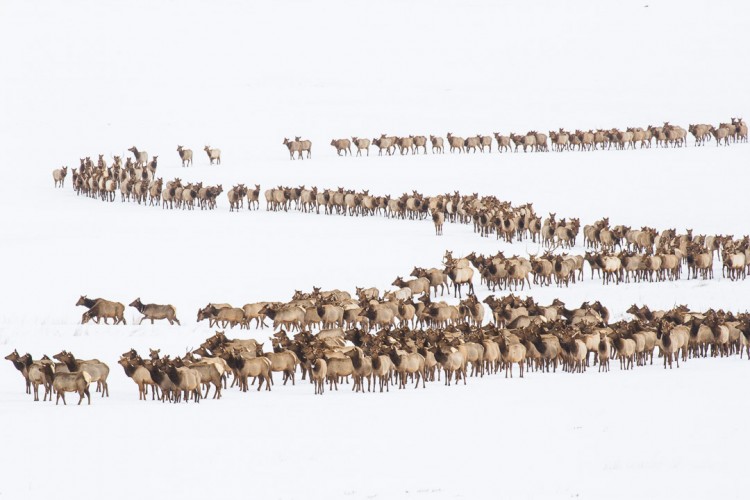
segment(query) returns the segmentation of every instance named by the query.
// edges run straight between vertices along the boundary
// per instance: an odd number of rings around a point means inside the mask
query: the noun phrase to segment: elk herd
[[[432,220],[437,235],[442,235],[444,222],[472,225],[474,233],[509,243],[525,241],[539,246],[535,254],[506,256],[502,250],[487,256],[472,252],[462,257],[446,251],[441,266],[429,268],[414,267],[409,276],[395,276],[388,291],[362,286],[352,293],[339,289],[298,291],[286,302],[252,302],[238,308],[226,303],[210,303],[198,310],[196,319],[211,328],[274,329],[268,346],[254,339],[230,339],[220,330],[184,355],[161,355],[158,348],[143,356],[133,349],[121,355],[118,363],[138,387],[139,398],[175,402],[205,399],[213,388],[213,399],[219,399],[229,384],[244,392],[257,383],[257,390],[272,391],[274,371],[294,386],[298,372],[320,395],[350,381],[354,392],[388,392],[391,385],[425,387],[427,382],[466,385],[468,379],[505,371],[505,377],[533,372],[583,372],[593,366],[609,372],[611,359],[627,370],[653,363],[655,352],[670,369],[696,357],[750,356],[750,314],[710,309],[699,313],[681,305],[664,312],[634,305],[627,311],[634,319],[611,322],[609,310],[598,301],[570,309],[559,298],[546,305],[511,294],[479,300],[474,291],[475,277],[492,292],[537,286],[567,287],[584,280],[588,264],[591,280],[597,275],[604,284],[714,278],[714,262],[721,263],[722,276],[734,280],[745,279],[750,269],[750,236],[696,235],[692,232],[611,224],[608,217],[582,226],[579,219],[537,215],[531,203],[515,205],[492,196],[454,192],[427,197],[415,190],[398,196],[370,194],[369,190],[323,189],[303,186],[279,186],[263,191],[267,211],[287,211],[356,217],[383,216],[391,219]],[[71,173],[75,193],[112,202],[119,191],[121,200],[184,210],[216,208],[223,185],[209,186],[175,179],[166,183],[156,176],[158,157],[132,147],[125,163],[116,155],[110,165],[100,154],[96,163],[86,156]],[[741,118],[715,127],[710,125],[671,126],[583,131],[493,135],[498,151],[558,151],[686,146],[689,133],[699,147],[714,139],[717,146],[747,141],[747,126]],[[107,397],[109,367],[97,359],[83,360],[66,351],[36,360],[15,351],[6,357],[25,378],[27,393],[65,401],[65,393],[76,393],[90,404],[90,384]],[[340,156],[368,154],[371,145],[382,155],[427,153],[428,142],[433,153],[456,152],[462,153],[492,151],[493,136],[458,137],[449,132],[446,137],[423,136],[335,139],[330,142]],[[86,307],[80,323],[126,324],[124,303],[82,296],[75,305]],[[261,185],[238,184],[225,191],[231,211],[260,209]],[[129,304],[149,322],[165,320],[171,325],[180,324],[174,305],[144,304],[138,297]],[[283,139],[292,159],[312,158],[310,140]],[[192,150],[177,146],[183,168],[193,164]],[[67,166],[53,171],[55,187],[65,185]],[[221,150],[204,147],[211,164],[221,164]],[[451,304],[437,298],[452,293],[459,303]],[[583,254],[572,253],[582,235]]]
[[[309,294],[297,291],[288,303],[250,304],[228,315],[221,312],[234,310],[227,304],[211,304],[199,311],[199,317],[223,325],[254,320],[263,328],[263,316],[272,320],[277,331],[271,336],[269,349],[255,339],[230,339],[220,330],[183,356],[160,355],[160,349],[151,349],[145,358],[133,349],[121,355],[118,363],[137,386],[139,399],[146,401],[150,390],[152,400],[179,402],[206,399],[213,388],[213,399],[220,399],[229,384],[244,393],[257,383],[257,390],[272,391],[274,371],[282,377],[283,385],[296,383],[297,372],[313,385],[315,395],[338,389],[339,384],[350,383],[352,392],[389,392],[392,385],[402,389],[409,384],[425,389],[427,381],[466,385],[468,379],[505,372],[505,377],[535,373],[566,372],[579,374],[595,366],[599,372],[609,372],[612,360],[624,371],[653,364],[656,352],[664,368],[678,367],[692,358],[750,356],[750,315],[710,309],[699,313],[681,305],[665,312],[632,305],[627,311],[634,319],[611,322],[609,309],[597,302],[570,309],[558,298],[548,305],[510,295],[500,298],[489,296],[483,301],[493,311],[490,323],[482,324],[483,306],[473,295],[456,306],[431,301],[429,279],[419,285],[423,293],[418,302],[409,302],[390,292],[381,297],[378,290],[358,288],[355,299],[346,291],[313,289]],[[15,350],[6,357],[24,377],[26,392],[39,401],[39,386],[44,389],[43,400],[65,400],[65,392],[74,392],[90,403],[89,385],[96,382],[96,391],[108,397],[109,366],[96,359],[82,360],[67,351],[35,360]],[[405,282],[399,278],[395,286],[417,282],[422,278]]]
[[[446,141],[451,153],[492,152],[493,144],[498,152],[518,152],[520,148],[523,152],[576,151],[608,150],[613,148],[618,150],[658,147],[687,147],[688,133],[694,137],[694,146],[702,146],[713,139],[717,145],[727,146],[731,142],[748,142],[748,130],[746,122],[741,118],[732,118],[730,123],[720,123],[718,127],[706,124],[691,124],[687,129],[665,122],[661,126],[635,127],[588,130],[567,131],[562,128],[545,133],[532,130],[524,134],[512,133],[505,135],[495,132],[491,135],[461,137],[448,132],[445,137],[430,135],[389,136],[385,133],[374,139],[350,138],[332,139],[330,145],[336,149],[337,155],[342,156],[352,155],[352,144],[356,151],[356,156],[362,156],[362,150],[369,156],[370,145],[377,148],[378,155],[411,154],[427,153],[427,145],[430,144],[432,153],[444,153]],[[290,151],[290,159],[294,159],[292,143],[300,141],[298,136],[295,141],[283,141]],[[302,159],[300,148],[296,145],[294,151],[300,152],[297,158]]]
[[[646,306],[630,306],[631,320],[610,321],[610,311],[598,301],[570,309],[559,298],[546,305],[510,294],[503,297],[488,296],[481,302],[473,293],[471,282],[474,267],[482,271],[496,264],[472,254],[459,259],[446,251],[443,268],[413,268],[408,280],[398,275],[386,292],[373,287],[356,287],[354,294],[340,289],[296,291],[287,302],[255,302],[237,308],[225,303],[210,303],[197,311],[197,322],[208,321],[208,327],[273,328],[269,347],[255,339],[229,339],[221,330],[181,356],[160,355],[160,349],[152,349],[144,358],[133,349],[121,355],[118,363],[137,387],[139,400],[157,399],[163,402],[201,401],[213,390],[213,399],[220,399],[229,384],[244,393],[257,383],[257,390],[272,391],[274,371],[281,374],[283,385],[296,383],[297,374],[310,381],[316,395],[350,382],[353,392],[389,392],[391,386],[425,388],[427,382],[466,385],[469,379],[504,372],[506,378],[530,373],[583,372],[594,366],[601,372],[610,371],[610,361],[618,362],[622,371],[653,364],[655,352],[666,370],[698,357],[750,356],[750,315],[710,309],[699,313],[681,305],[667,311],[653,311]],[[44,389],[43,402],[56,394],[56,404],[72,391],[91,403],[90,386],[94,382],[102,397],[109,396],[109,366],[97,359],[83,360],[66,351],[34,360],[30,354],[21,355],[15,350],[6,357],[24,377],[27,392],[38,402],[40,386]],[[86,307],[82,321],[125,323],[123,303],[81,296],[75,305]],[[138,297],[129,304],[151,322],[165,319],[171,324],[180,324],[173,305],[144,304]],[[460,294],[461,286],[469,285],[469,295],[454,306],[436,298],[452,292]],[[485,322],[486,307],[491,313]]]

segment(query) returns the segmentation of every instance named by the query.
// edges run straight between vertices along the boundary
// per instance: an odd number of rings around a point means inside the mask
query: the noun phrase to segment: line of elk
[[[496,132],[491,136],[479,134],[464,138],[447,132],[446,137],[414,135],[400,137],[383,134],[378,138],[369,139],[356,137],[331,140],[330,145],[335,148],[338,156],[352,156],[352,145],[359,157],[364,150],[368,157],[370,146],[377,148],[379,156],[386,155],[427,153],[427,145],[431,146],[432,153],[444,153],[446,141],[450,152],[467,153],[492,152],[493,142],[498,152],[518,152],[519,148],[526,152],[569,151],[587,151],[596,150],[650,148],[654,144],[658,147],[686,147],[688,134],[694,136],[694,146],[702,146],[714,139],[717,145],[727,145],[731,142],[748,142],[748,127],[742,118],[732,118],[730,123],[722,123],[717,127],[706,124],[691,124],[687,129],[665,122],[662,126],[632,127],[621,130],[616,128],[608,129],[567,131],[562,128],[547,134],[532,130],[524,134],[503,135]],[[284,143],[290,150],[290,159],[294,159],[292,144],[286,138]]]
[[[137,386],[140,400],[147,400],[150,387],[152,400],[198,402],[214,390],[213,399],[220,399],[229,375],[233,376],[232,385],[245,392],[257,381],[257,390],[273,388],[273,372],[282,373],[284,386],[289,380],[294,386],[298,366],[303,380],[308,379],[314,386],[314,393],[320,394],[352,379],[352,390],[358,392],[382,392],[397,384],[400,390],[412,382],[417,386],[443,379],[444,385],[466,384],[469,377],[481,377],[502,372],[512,378],[514,364],[521,378],[527,372],[555,373],[558,367],[564,372],[583,373],[593,365],[601,372],[609,372],[611,359],[619,363],[621,371],[652,364],[655,351],[662,358],[664,369],[698,357],[750,356],[750,313],[735,314],[721,310],[693,312],[685,305],[666,311],[652,311],[646,306],[632,306],[627,310],[635,319],[610,323],[610,311],[600,303],[583,303],[579,308],[569,309],[558,298],[545,307],[529,297],[524,300],[511,294],[500,299],[490,296],[484,301],[492,307],[494,321],[486,326],[468,321],[443,326],[433,323],[424,328],[385,326],[372,331],[359,328],[322,330],[316,334],[304,329],[291,337],[283,327],[270,338],[273,351],[263,351],[264,344],[252,339],[228,339],[224,332],[218,332],[181,357],[160,356],[160,350],[152,349],[145,360],[133,349],[121,355],[118,363]],[[56,393],[58,401],[67,392],[79,393],[79,405],[85,395],[90,402],[89,384],[97,381],[97,390],[108,396],[107,378],[110,369],[99,360],[80,360],[66,351],[36,360],[15,351],[6,356],[24,377],[27,392],[39,400],[39,386],[45,389],[44,400]],[[324,296],[320,291],[314,290],[293,301],[302,301]]]
[[[654,144],[658,147],[686,147],[688,133],[694,136],[694,146],[704,146],[714,138],[716,146],[727,146],[732,142],[748,142],[748,130],[746,122],[741,118],[731,118],[731,123],[720,123],[718,127],[707,124],[690,124],[688,130],[665,121],[664,126],[630,127],[623,131],[614,128],[571,132],[561,128],[548,134],[533,131],[523,134],[504,135],[493,133],[498,152],[517,152],[520,147],[524,152],[569,151],[588,151],[602,149],[622,149],[649,148]],[[133,146],[127,150],[135,157],[127,159],[123,168],[120,156],[114,156],[113,169],[108,169],[106,161],[100,154],[97,164],[100,173],[92,176],[93,163],[90,157],[80,158],[81,166],[79,171],[73,170],[75,185],[77,177],[82,176],[76,190],[82,189],[104,195],[109,192],[110,201],[114,200],[114,192],[125,177],[139,182],[146,180],[152,183],[157,165],[158,155],[148,161],[148,153]],[[352,155],[352,144],[358,157],[365,151],[368,157],[371,144],[378,149],[378,155],[393,155],[398,151],[401,155],[427,153],[427,143],[430,143],[432,153],[445,153],[444,138],[439,136],[388,136],[382,133],[379,138],[369,139],[356,137],[331,140],[331,144],[339,156]],[[461,153],[492,151],[493,136],[478,134],[472,137],[463,138],[448,132],[446,137],[450,152],[457,151]],[[288,148],[291,159],[311,158],[311,140],[302,140],[298,135],[294,140],[284,139],[283,144]],[[193,166],[193,151],[178,144],[177,151],[183,167]],[[63,187],[68,168],[64,166],[53,170],[54,187]],[[211,164],[221,164],[221,150],[207,145],[204,149]],[[120,170],[125,170],[126,174],[120,177]],[[116,179],[116,184],[107,183]]]
[[[630,127],[623,131],[614,128],[571,132],[561,128],[548,134],[533,131],[523,134],[504,135],[493,133],[497,152],[517,152],[520,147],[524,152],[569,151],[588,151],[602,149],[622,149],[649,148],[654,144],[658,147],[686,147],[688,133],[694,136],[694,146],[704,146],[714,138],[716,146],[727,146],[732,142],[748,142],[748,130],[746,122],[741,118],[731,118],[731,123],[720,123],[718,127],[707,124],[690,124],[688,130],[665,121],[664,126]],[[331,144],[339,156],[352,155],[352,145],[356,150],[356,155],[361,156],[364,150],[368,157],[371,144],[378,149],[378,154],[394,155],[398,151],[401,155],[427,153],[427,144],[430,143],[432,153],[445,153],[444,138],[439,136],[388,136],[382,133],[379,138],[369,139],[356,137],[331,140]],[[97,166],[102,172],[94,178],[96,186],[86,177],[88,191],[107,192],[107,182],[115,178],[121,183],[119,171],[124,168],[131,179],[152,181],[156,169],[158,156],[153,156],[150,162],[148,153],[133,146],[127,150],[132,153],[133,159],[127,158],[125,166],[121,166],[121,156],[114,156],[113,164],[114,170],[108,170],[103,155],[99,155]],[[466,138],[455,136],[449,132],[446,137],[450,152],[492,152],[493,136],[479,134]],[[298,135],[294,140],[284,139],[283,144],[289,149],[290,159],[296,159],[311,158],[311,141],[301,139]],[[193,151],[178,144],[177,151],[183,167],[193,166]],[[207,145],[204,148],[211,165],[221,164],[221,150]],[[68,167],[52,170],[55,187],[63,187]],[[90,157],[80,158],[81,166],[79,173],[73,172],[75,176],[94,167]],[[144,168],[150,173],[141,175]]]
[[[357,216],[383,215],[390,218],[417,220],[432,218],[437,235],[442,235],[444,222],[472,223],[474,231],[485,237],[495,234],[497,239],[503,239],[509,243],[527,238],[551,247],[572,248],[575,244],[580,231],[579,218],[557,219],[554,212],[544,219],[537,216],[531,203],[514,206],[493,196],[460,195],[458,191],[429,197],[415,191],[397,197],[370,195],[369,190],[357,191],[343,188],[319,190],[316,186],[308,188],[303,185],[298,187],[280,186],[263,191],[267,210],[274,211],[295,209],[300,211],[333,214]],[[99,154],[99,163],[95,166],[90,158],[82,159],[79,171],[73,170],[74,188],[77,193],[112,201],[117,190],[121,190],[121,200],[172,208],[193,209],[197,206],[203,209],[214,209],[224,186],[203,186],[201,182],[183,184],[181,179],[177,178],[164,184],[161,178],[154,178],[156,157],[150,167],[130,166],[120,169],[118,157],[110,168]],[[644,226],[640,230],[621,225],[610,228],[608,218],[584,227],[584,245],[609,252],[627,241],[627,249],[648,253],[658,250],[668,254],[674,246],[675,237],[679,239],[681,255],[685,256],[692,241],[691,230],[685,235],[676,235],[674,229],[657,234],[655,229]],[[253,188],[238,183],[226,192],[231,211],[242,209],[247,198],[247,209],[259,209],[261,186],[256,184]],[[698,238],[699,244],[703,238],[708,246],[723,241],[728,243],[731,237],[706,236]],[[64,181],[67,168],[56,169],[55,185]],[[743,237],[734,247],[745,246]],[[671,240],[665,243],[667,237],[671,232]],[[728,248],[734,253],[737,248]]]
[[[458,191],[428,198],[415,190],[397,197],[371,195],[368,190],[326,189],[278,186],[264,191],[267,211],[294,210],[317,213],[362,216],[384,215],[389,218],[417,220],[431,217],[437,235],[442,235],[444,222],[472,223],[474,231],[485,237],[493,234],[509,243],[528,238],[552,248],[540,257],[505,259],[501,253],[484,262],[485,267],[492,265],[487,271],[476,264],[482,278],[492,288],[531,284],[527,276],[534,274],[534,284],[550,285],[552,278],[560,287],[583,279],[583,261],[590,263],[592,277],[597,272],[604,283],[675,280],[681,278],[683,263],[688,265],[688,278],[713,279],[713,252],[722,258],[722,275],[734,280],[745,278],[750,270],[750,242],[747,236],[735,241],[731,236],[712,235],[692,237],[692,229],[679,236],[674,229],[659,232],[647,226],[637,229],[622,225],[611,227],[607,217],[583,227],[584,245],[599,252],[584,255],[553,255],[556,248],[570,249],[575,246],[580,230],[580,221],[576,218],[558,220],[554,212],[544,219],[537,216],[531,203],[516,206],[492,196],[460,195]],[[154,172],[146,168],[131,167],[119,171],[116,163],[108,169],[101,155],[96,168],[89,158],[83,159],[80,171],[73,176],[77,192],[111,201],[110,192],[117,188],[117,179],[122,179],[120,187],[123,202],[130,199],[164,208],[215,209],[217,197],[224,191],[222,185],[204,187],[201,183],[183,184],[179,177],[164,185],[161,178],[149,181]],[[238,183],[226,193],[231,211],[243,209],[246,199],[248,209],[259,209],[261,186],[256,184],[253,189]],[[142,176],[142,181],[136,181],[131,175]],[[99,192],[103,181],[106,191]],[[110,185],[106,178],[115,179]]]
[[[683,264],[688,266],[688,278],[713,279],[714,251],[722,260],[722,275],[734,280],[745,278],[750,270],[750,240],[747,236],[735,241],[732,235],[693,235],[689,228],[685,234],[677,234],[674,228],[658,233],[656,229],[646,226],[636,229],[622,225],[610,227],[608,217],[583,227],[585,247],[597,250],[583,255],[553,255],[556,248],[573,249],[581,230],[579,218],[559,219],[552,212],[544,220],[536,214],[531,203],[515,206],[491,196],[449,194],[427,197],[415,191],[396,197],[371,195],[368,190],[324,189],[300,187],[279,187],[265,190],[266,210],[277,211],[295,209],[302,212],[360,216],[384,215],[389,218],[420,220],[431,216],[438,235],[442,234],[444,222],[472,223],[475,232],[486,237],[493,234],[509,243],[529,239],[547,246],[546,254],[506,259],[501,252],[493,257],[477,259],[472,253],[471,261],[491,288],[531,284],[527,277],[533,273],[535,284],[550,285],[553,278],[560,287],[583,278],[584,260],[591,266],[592,279],[595,272],[607,283],[674,280],[681,278]]]

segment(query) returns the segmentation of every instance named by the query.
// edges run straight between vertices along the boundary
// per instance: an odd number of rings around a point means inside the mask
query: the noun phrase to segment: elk
[[[132,153],[135,158],[136,166],[141,167],[145,166],[148,162],[148,153],[145,151],[140,151],[134,146],[133,146],[127,150]]]
[[[426,269],[415,267],[409,276],[420,278],[419,277],[427,278],[430,282],[430,287],[434,289],[434,294],[436,297],[438,285],[441,291],[441,296],[445,294],[446,288],[450,296],[450,288],[448,285],[448,276],[444,271],[436,268]],[[377,294],[375,296],[376,299]]]
[[[332,139],[330,145],[336,148],[337,154],[340,157],[343,150],[345,157],[347,154],[351,155],[351,141],[345,138],[343,139]]]
[[[516,134],[511,134],[510,137],[514,144],[514,152],[517,152],[519,146],[523,146],[523,151],[526,152],[529,147],[532,152],[537,148],[536,140],[536,136],[533,134],[528,134],[524,136]]]
[[[200,380],[202,385],[205,386],[205,393],[202,397],[202,399],[207,398],[210,389],[210,385],[213,384],[215,389],[213,399],[221,399],[222,379],[222,374],[218,364],[206,361],[192,362],[186,365],[182,359],[178,358],[174,362],[176,367],[186,366],[195,371],[200,375]]]
[[[417,388],[421,379],[424,389],[425,385],[425,360],[423,356],[417,353],[407,353],[399,352],[394,346],[388,353],[396,371],[400,375],[399,385],[399,389],[406,388],[406,380],[408,375],[416,375],[416,380],[415,388]]]
[[[408,136],[413,140],[414,150],[415,154],[419,154],[419,147],[423,148],[423,153],[426,154],[426,148],[427,138],[423,136],[410,136],[412,135]]]
[[[450,148],[450,152],[452,152],[457,148],[460,154],[464,152],[464,139],[461,137],[453,136],[451,132],[447,133],[447,137]]]
[[[617,336],[614,341],[614,346],[617,353],[617,358],[620,362],[620,369],[627,370],[633,368],[633,363],[636,352],[636,341],[630,338],[624,338],[621,336]]]
[[[601,338],[597,347],[597,356],[599,364],[599,372],[603,371],[608,372],[610,363],[610,353],[612,349],[611,343],[608,337],[604,336],[606,337]]]
[[[242,391],[247,393],[248,387],[247,378],[250,377],[258,378],[259,382],[257,391],[261,390],[265,381],[267,391],[271,391],[271,387],[273,383],[272,374],[272,363],[267,357],[251,357],[245,356],[250,353],[240,353],[235,351],[230,353],[226,359],[229,366],[233,371]]]
[[[466,386],[467,375],[466,370],[467,361],[463,353],[453,348],[445,346],[439,346],[434,352],[435,359],[443,369],[444,373],[444,385],[450,386],[455,374],[456,384],[460,377]]]
[[[401,137],[397,138],[396,144],[398,147],[401,155],[408,154],[406,153],[410,152],[414,155],[413,135],[408,137]]]
[[[68,166],[64,166],[53,171],[54,188],[60,187],[64,187],[64,181],[67,174]]]
[[[432,146],[432,153],[434,154],[436,149],[440,154],[444,153],[444,142],[442,137],[438,137],[431,135],[429,136]]]
[[[730,133],[729,129],[722,127],[717,128],[711,127],[709,131],[712,136],[714,137],[717,147],[721,145],[727,146],[729,145]]]
[[[344,353],[352,360],[352,362],[354,383],[352,389],[356,392],[364,392],[363,379],[367,379],[368,385],[367,393],[371,391],[373,372],[372,360],[369,356],[365,356],[361,348],[356,347]]]
[[[687,327],[681,325],[674,328],[670,323],[662,321],[657,325],[657,343],[664,357],[664,368],[667,369],[667,362],[672,370],[672,362],[676,360],[677,368],[679,368],[679,362],[680,352],[682,352],[683,361],[687,359],[687,354],[689,338],[690,333]]]
[[[210,165],[214,165],[214,163],[221,166],[221,150],[216,148],[211,148],[210,146],[206,145],[204,149],[210,161]]]
[[[392,326],[397,313],[397,307],[395,310],[388,304],[370,304],[367,308],[362,311],[361,316],[366,319],[370,327],[378,327],[382,328]],[[410,292],[408,288],[406,290]]]
[[[284,138],[282,145],[287,146],[290,154],[290,160],[294,160],[294,152],[298,153],[298,159],[302,160],[303,159],[301,150],[302,146],[299,141],[293,140],[295,141],[291,141],[287,138]]]
[[[181,159],[182,167],[192,166],[193,160],[193,153],[191,149],[186,149],[179,145],[177,147],[177,151]]]
[[[67,373],[57,373],[51,364],[43,365],[46,378],[52,381],[52,388],[57,394],[55,405],[59,404],[61,397],[65,406],[66,405],[65,392],[77,392],[79,395],[79,406],[82,402],[84,395],[87,397],[88,404],[91,405],[89,386],[92,380],[91,376],[85,371],[79,371]]]
[[[260,313],[265,315],[273,321],[274,328],[282,327],[288,330],[300,329],[305,319],[305,309],[302,307],[294,305],[286,307],[268,304],[260,310]]]
[[[105,364],[96,359],[88,360],[79,360],[71,353],[64,350],[52,357],[65,364],[70,373],[74,372],[83,371],[87,372],[90,377],[90,382],[97,382],[97,391],[101,390],[102,397],[106,396],[109,397],[108,385],[107,380],[109,373],[109,367]]]
[[[497,132],[493,133],[498,144],[498,153],[506,152],[510,152],[511,137],[502,135]]]
[[[622,263],[618,257],[608,255],[600,254],[596,256],[595,261],[597,265],[602,271],[602,279],[604,284],[608,284],[609,282],[614,280],[618,285],[622,277]]]
[[[298,142],[300,145],[300,158],[301,160],[302,153],[307,152],[307,159],[311,158],[311,150],[312,144],[310,140],[303,140],[299,137],[295,137],[295,142]]]
[[[382,394],[384,386],[387,392],[389,392],[389,387],[391,380],[391,376],[393,369],[393,364],[389,356],[380,354],[375,349],[371,357],[373,369],[373,377],[378,380],[380,391]]]
[[[400,288],[407,288],[411,290],[412,295],[423,294],[427,295],[429,298],[430,292],[430,280],[426,278],[417,278],[413,280],[405,281],[401,277],[397,277],[391,284]]]
[[[22,365],[28,381],[32,386],[34,397],[34,401],[39,401],[38,395],[39,391],[39,386],[42,385],[45,390],[43,401],[46,401],[48,396],[51,398],[52,394],[51,380],[46,376],[45,369],[45,365],[50,365],[50,362],[33,361],[31,355],[28,353],[18,358],[18,362]]]
[[[201,388],[202,378],[200,372],[189,367],[179,366],[172,362],[167,363],[165,373],[176,388],[176,390],[183,392],[184,401],[187,403],[192,395],[194,402],[199,403],[202,397]]]
[[[284,372],[284,386],[288,380],[291,379],[293,385],[295,385],[295,375],[296,367],[300,362],[294,351],[288,351],[277,352],[271,352],[263,354],[271,363],[271,371]]]
[[[587,348],[584,342],[576,338],[570,337],[560,341],[561,351],[569,372],[576,372],[581,373],[586,371],[586,364],[585,362],[588,354]]]
[[[156,385],[151,376],[151,372],[143,366],[137,365],[133,365],[132,361],[122,356],[118,362],[123,368],[126,375],[133,380],[138,387],[139,396],[139,400],[147,400],[148,386],[155,387]],[[152,400],[155,396],[154,392],[152,389]]]
[[[512,379],[512,366],[514,363],[519,365],[520,378],[523,378],[524,366],[527,351],[525,346],[520,343],[515,343],[509,344],[509,340],[502,334],[497,342],[499,347],[501,358],[506,368],[506,372],[505,377],[508,378],[508,373]]]
[[[230,204],[230,212],[235,211],[235,210],[239,211],[243,203],[244,198],[247,193],[247,188],[242,184],[238,184],[231,189],[227,191],[227,197]]]
[[[450,264],[445,268],[445,272],[453,283],[454,291],[454,295],[461,297],[461,289],[464,284],[468,284],[469,290],[469,294],[474,294],[473,279],[473,269],[466,267],[464,268],[458,267],[454,264]]]
[[[205,319],[209,319],[209,327],[213,327],[214,325],[218,323],[216,319],[216,310],[226,308],[231,308],[231,305],[225,303],[221,304],[213,303],[209,303],[208,305],[198,311],[197,316],[197,323]]]
[[[463,146],[467,154],[471,149],[476,154],[477,147],[481,146],[481,136],[477,136],[475,137],[469,137],[465,139]]]
[[[27,366],[20,361],[21,357],[17,351],[16,349],[4,358],[5,359],[11,361],[16,369],[19,371],[24,378],[25,381],[26,391],[27,394],[31,394],[31,384],[29,380]]]
[[[98,324],[100,319],[104,318],[104,323],[108,324],[107,320],[110,318],[114,319],[114,325],[118,325],[121,321],[124,326],[126,323],[124,316],[124,305],[118,302],[114,302],[102,299],[98,299],[91,307],[91,308],[82,315],[81,324],[85,324],[92,319]]]
[[[167,319],[170,325],[176,323],[180,326],[180,323],[176,316],[176,311],[175,307],[171,305],[143,304],[139,298],[136,299],[128,305],[137,309],[143,316],[138,324],[140,325],[144,319],[149,319],[153,325],[155,320]]]
[[[338,382],[340,378],[348,377],[354,374],[354,368],[352,359],[347,356],[342,357],[335,357],[327,359],[327,371],[326,376],[329,383],[329,390],[338,389]]]
[[[383,150],[385,150],[387,155],[391,155],[391,148],[395,148],[395,137],[387,137],[383,133],[380,138],[374,138],[371,143],[378,148],[378,155],[382,157]]]
[[[322,395],[324,393],[325,385],[325,381],[327,374],[327,364],[326,360],[319,356],[312,364],[311,373],[311,381],[314,385],[314,393]]]
[[[253,208],[259,210],[259,198],[261,186],[258,184],[256,184],[254,189],[247,189],[247,194],[248,210],[251,210]]]
[[[445,220],[445,213],[442,211],[436,209],[432,209],[431,214],[433,222],[435,227],[436,235],[439,236],[443,234],[443,227]]]
[[[177,401],[179,394],[179,390],[166,374],[162,365],[164,361],[158,358],[158,351],[155,355],[153,350],[152,353],[151,362],[147,365],[143,365],[149,372],[154,382],[161,392],[161,397],[159,398],[163,403],[168,399],[171,401]]]
[[[369,157],[369,148],[371,143],[369,139],[365,138],[352,137],[352,142],[354,143],[357,150],[356,156],[361,156],[361,151],[365,149]]]
[[[492,136],[484,136],[477,134],[476,138],[479,140],[478,145],[481,152],[484,152],[485,148],[491,153],[492,147]]]

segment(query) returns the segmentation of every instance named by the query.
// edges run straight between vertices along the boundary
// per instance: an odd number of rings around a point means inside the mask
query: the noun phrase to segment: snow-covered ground
[[[214,332],[194,317],[208,301],[236,303],[288,299],[295,289],[376,286],[383,289],[416,266],[437,266],[446,248],[458,254],[537,251],[534,243],[507,245],[473,234],[470,226],[447,224],[442,237],[435,237],[432,223],[260,211],[230,214],[223,194],[216,212],[173,211],[76,197],[67,178],[65,189],[53,190],[51,170],[100,153],[125,156],[132,144],[159,156],[159,176],[208,183],[345,187],[380,194],[478,192],[590,222],[607,215],[613,223],[740,236],[748,233],[750,146],[531,154],[444,155],[338,158],[329,143],[333,137],[453,133],[460,135],[613,127],[721,122],[750,113],[750,69],[743,61],[750,6],[740,2],[447,2],[443,1],[107,2],[5,1],[0,7],[0,136],[4,138],[0,192],[1,263],[0,353],[54,354],[64,348],[83,358],[96,357],[111,365],[111,397],[80,407],[34,403],[23,391],[23,380],[8,361],[0,362],[0,498],[131,498],[134,493],[190,498],[241,493],[266,498],[521,498],[698,498],[741,498],[744,451],[750,443],[743,425],[749,364],[744,360],[693,360],[668,372],[656,365],[627,372],[546,375],[530,373],[522,380],[493,376],[448,389],[435,382],[424,389],[354,396],[348,388],[316,398],[307,382],[262,393],[225,392],[223,400],[184,405],[138,402],[136,388],[115,363],[119,354],[131,348],[180,354]],[[723,279],[603,286],[586,272],[585,282],[563,290],[533,287],[530,294],[545,304],[557,296],[570,305],[600,299],[618,320],[632,302],[666,308],[683,302],[694,308],[748,309],[748,283]],[[175,304],[183,327],[133,325],[136,310],[127,308],[128,326],[79,325],[82,309],[73,306],[80,295]],[[296,134],[313,140],[313,159],[290,162],[282,139]],[[181,169],[176,144],[195,150],[195,168]],[[222,165],[210,167],[202,149],[206,143],[222,149]],[[230,335],[267,338],[271,331],[234,331]]]

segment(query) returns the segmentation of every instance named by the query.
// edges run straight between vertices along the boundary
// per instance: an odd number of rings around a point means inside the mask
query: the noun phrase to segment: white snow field
[[[295,290],[376,286],[382,290],[416,266],[438,266],[446,248],[458,253],[536,252],[536,244],[505,244],[473,234],[470,226],[446,224],[443,237],[436,237],[431,222],[267,212],[230,213],[224,193],[215,212],[180,211],[76,197],[69,173],[65,188],[54,190],[51,171],[63,165],[77,168],[80,156],[124,156],[133,144],[159,157],[158,176],[208,183],[343,187],[396,195],[415,189],[427,195],[449,192],[492,194],[515,203],[533,202],[538,213],[580,218],[583,225],[608,215],[613,223],[740,236],[749,232],[750,145],[673,149],[520,154],[444,155],[338,158],[329,143],[335,137],[453,133],[460,135],[614,127],[724,122],[735,116],[750,118],[750,69],[746,58],[750,11],[748,2],[642,0],[638,2],[271,1],[3,1],[0,5],[0,135],[3,139],[0,191],[0,353],[54,354],[64,349],[109,363],[111,396],[82,406],[33,402],[11,362],[0,362],[0,499],[92,498],[337,498],[745,498],[749,363],[744,359],[697,359],[667,371],[659,363],[626,371],[545,374],[530,372],[522,379],[492,375],[450,388],[439,383],[381,394],[353,394],[348,386],[315,397],[308,382],[283,387],[278,376],[272,392],[225,390],[223,399],[176,405],[137,400],[137,390],[115,361],[129,348],[181,355],[215,331],[195,322],[197,309],[209,302],[245,303],[289,299]],[[719,265],[715,280],[606,286],[588,279],[567,289],[533,287],[528,293],[544,304],[556,297],[575,307],[585,300],[602,300],[617,321],[632,302],[665,309],[684,302],[694,309],[748,310],[749,282],[722,279]],[[134,324],[139,315],[128,307],[127,326],[80,325],[83,308],[73,306],[82,293],[128,303],[139,295],[146,302],[175,304],[182,326]],[[313,141],[312,160],[291,162],[281,139],[299,134]],[[195,167],[183,170],[175,150],[178,143],[195,150]],[[209,166],[202,149],[206,143],[222,149],[222,166]],[[228,336],[267,339],[271,331],[232,330]],[[480,300],[489,293],[475,281]]]

